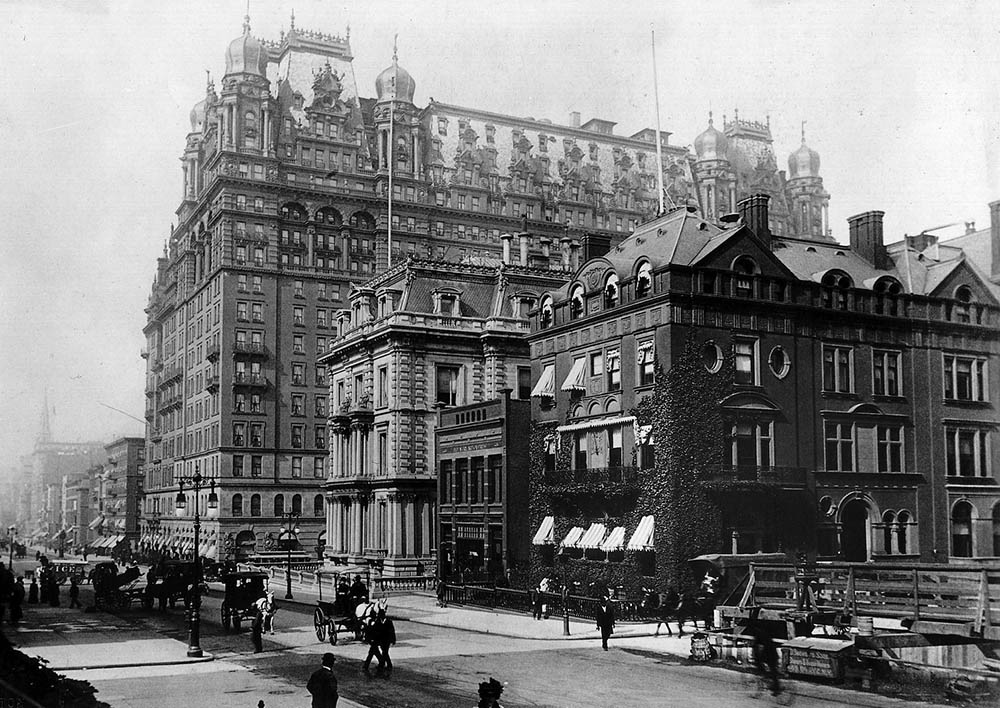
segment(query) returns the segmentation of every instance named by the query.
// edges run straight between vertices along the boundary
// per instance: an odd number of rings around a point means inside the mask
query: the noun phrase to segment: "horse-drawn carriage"
[[[61,585],[75,578],[79,584],[87,580],[89,564],[85,561],[79,560],[49,560],[45,567],[45,574],[51,574],[55,583]]]
[[[261,571],[238,571],[223,574],[220,579],[225,585],[225,592],[221,608],[222,625],[226,631],[233,629],[239,632],[243,620],[252,620],[258,610],[258,601],[267,596],[268,573]]]
[[[94,589],[94,603],[96,609],[124,609],[130,607],[133,601],[141,602],[144,595],[144,589],[138,585],[141,572],[137,566],[130,567],[121,572],[113,561],[106,561],[97,564],[91,572],[89,577]]]
[[[186,608],[190,601],[190,592],[195,583],[200,583],[202,593],[207,592],[208,588],[203,579],[197,576],[195,563],[190,561],[166,561],[151,569],[147,577],[147,584],[145,589],[144,602],[147,609],[152,609],[154,602],[158,604],[159,610],[165,610],[169,604],[171,608],[175,607],[177,600],[182,600]]]
[[[335,592],[333,601],[323,600],[322,582],[318,584],[319,596],[314,613],[314,627],[318,641],[323,642],[329,637],[330,645],[335,645],[339,634],[343,632],[351,633],[357,641],[365,641],[366,631],[374,622],[378,608],[376,604],[368,601],[367,594],[362,598],[355,597],[341,585]]]

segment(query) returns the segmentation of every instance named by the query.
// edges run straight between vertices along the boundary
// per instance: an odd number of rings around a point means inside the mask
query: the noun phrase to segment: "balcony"
[[[777,466],[763,467],[744,465],[722,465],[706,468],[702,473],[700,482],[709,488],[733,485],[739,487],[742,482],[748,486],[754,484],[770,486],[780,488],[805,488],[807,481],[807,472],[806,468]]]
[[[161,430],[155,428],[151,428],[149,436],[151,442],[156,443],[161,442],[163,435]]]
[[[616,483],[632,485],[637,485],[639,480],[639,469],[633,466],[615,466],[613,467],[591,468],[581,468],[549,471],[545,473],[545,483],[549,485],[596,485],[606,483]]]
[[[148,347],[142,347],[140,350],[140,357],[144,359],[148,359],[149,355],[149,351]]]
[[[153,372],[157,372],[163,369],[164,364],[162,358],[152,354],[151,359],[150,367]]]
[[[261,343],[249,342],[251,343],[238,341],[233,343],[233,355],[248,355],[262,357],[266,358],[268,355],[268,351],[265,345]]]
[[[178,365],[173,365],[165,369],[161,381],[161,385],[164,385],[176,380],[183,378],[184,374],[184,368]]]
[[[210,392],[216,392],[219,390],[220,382],[220,377],[217,373],[206,377],[206,381],[205,386],[206,390]]]
[[[255,388],[267,388],[269,384],[267,379],[261,374],[252,374],[238,372],[234,374],[232,386],[243,386]]]
[[[209,344],[206,349],[206,359],[212,362],[217,361],[219,357],[221,348],[219,344]]]

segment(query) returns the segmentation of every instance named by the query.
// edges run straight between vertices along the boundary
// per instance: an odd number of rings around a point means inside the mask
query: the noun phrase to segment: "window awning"
[[[584,529],[581,527],[572,527],[560,545],[563,547],[570,548],[576,547],[578,541],[584,533]]]
[[[554,364],[548,364],[544,366],[541,376],[530,394],[533,397],[541,397],[554,398],[555,394],[555,368]]]
[[[627,549],[631,551],[643,551],[656,550],[653,544],[654,540],[654,516],[643,516],[627,545]]]
[[[101,515],[92,520],[88,526],[89,529],[93,530],[98,528],[104,523],[105,517]]]
[[[654,357],[654,344],[653,340],[649,340],[638,345],[636,352],[637,352],[637,364],[641,365],[652,362]]]
[[[585,380],[585,370],[586,358],[577,358],[574,362],[569,374],[561,385],[561,390],[566,391],[586,391]]]
[[[542,521],[532,540],[532,545],[545,545],[554,544],[554,516],[546,516]]]
[[[600,550],[607,552],[620,551],[624,549],[626,527],[619,526],[614,528],[601,545]]]
[[[558,433],[599,428],[603,428],[618,425],[633,424],[636,419],[634,416],[619,416],[619,417],[595,419],[578,423],[561,426],[557,428]]]
[[[618,349],[607,350],[606,358],[607,362],[607,371],[615,371],[620,370],[620,350]]]
[[[592,549],[600,548],[606,534],[606,528],[604,524],[598,523],[593,523],[576,543],[577,548]]]
[[[115,527],[118,529],[124,530],[126,525],[126,520],[123,518],[118,518],[120,519],[116,520]]]

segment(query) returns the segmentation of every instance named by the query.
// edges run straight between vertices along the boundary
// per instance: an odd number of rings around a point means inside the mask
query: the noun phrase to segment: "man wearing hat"
[[[312,697],[312,708],[336,708],[339,697],[337,680],[332,669],[336,659],[334,655],[328,652],[323,655],[321,667],[312,674],[307,684],[307,689]]]

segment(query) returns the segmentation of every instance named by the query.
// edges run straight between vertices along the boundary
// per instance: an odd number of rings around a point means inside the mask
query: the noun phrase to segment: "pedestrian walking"
[[[447,600],[446,593],[447,585],[443,579],[439,578],[437,581],[436,588],[437,603],[439,607],[447,607]]]
[[[367,674],[369,671],[372,658],[378,659],[378,674],[382,671],[384,664],[376,629],[378,622],[376,618],[376,622],[369,627],[365,635],[369,645],[369,651],[363,663],[363,671]]]
[[[69,608],[83,608],[79,600],[79,587],[76,577],[71,578],[71,584],[69,590],[70,603]],[[58,590],[56,590],[56,595],[58,598]]]
[[[608,651],[608,640],[613,631],[615,623],[615,613],[614,608],[607,594],[604,594],[595,615],[597,628],[601,631],[602,647],[604,651]]]
[[[254,653],[261,653],[263,650],[262,641],[264,618],[262,610],[258,607],[254,615],[251,626],[251,635],[254,648]]]
[[[51,607],[60,607],[60,587],[53,573],[46,573],[45,583],[48,587],[48,602]]]
[[[543,611],[542,594],[540,588],[536,587],[531,589],[530,598],[532,609],[533,619],[537,620],[541,620]]]
[[[10,617],[11,625],[17,625],[23,617],[23,611],[22,606],[25,598],[24,577],[18,577],[15,583],[10,602]]]
[[[396,643],[396,634],[393,621],[387,615],[384,607],[379,609],[374,629],[375,638],[378,644],[380,655],[380,665],[378,670],[380,674],[383,669],[387,673],[392,672],[392,663],[389,652],[391,647]]]
[[[311,708],[335,708],[339,699],[338,684],[336,677],[333,672],[333,668],[336,658],[332,653],[325,653],[322,658],[322,666],[311,675],[307,684],[307,689],[312,697]]]
[[[503,686],[495,679],[491,677],[488,682],[480,682],[478,691],[479,701],[476,708],[503,708],[499,703],[499,699],[503,691]]]
[[[32,577],[29,588],[28,593],[28,604],[39,604],[39,588],[35,577]]]

